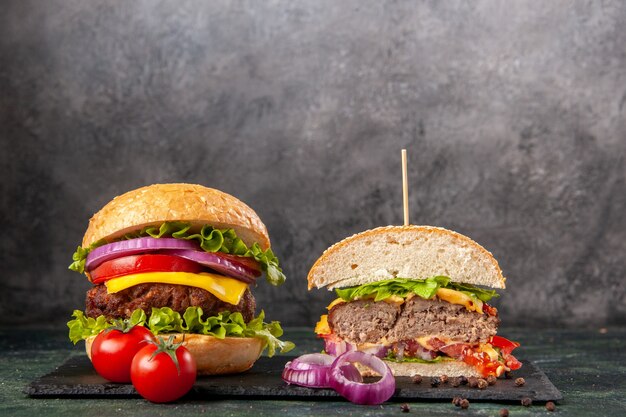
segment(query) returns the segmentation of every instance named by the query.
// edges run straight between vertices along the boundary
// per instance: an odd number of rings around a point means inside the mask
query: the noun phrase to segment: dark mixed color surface
[[[342,400],[326,399],[322,401],[300,400],[261,400],[225,399],[221,397],[185,398],[173,404],[156,405],[137,398],[115,399],[37,399],[29,397],[23,392],[33,380],[53,370],[67,359],[84,353],[82,345],[72,348],[62,329],[14,329],[2,328],[0,335],[0,415],[129,415],[150,416],[199,414],[241,416],[254,414],[260,416],[285,415],[312,416],[340,416],[353,415],[376,416],[403,415],[400,402],[386,403],[380,406],[357,406]],[[517,350],[519,357],[527,359],[538,365],[561,392],[564,398],[556,407],[558,415],[579,416],[613,416],[626,414],[626,365],[626,355],[623,346],[626,335],[626,327],[614,327],[606,329],[582,330],[533,330],[518,328],[503,329],[503,334],[521,342],[523,346]],[[471,399],[468,411],[457,408],[448,401],[423,401],[407,400],[413,415],[477,415],[498,416],[500,408],[508,408],[515,416],[545,416],[547,412],[542,402],[527,408],[515,402],[481,402]],[[317,351],[322,347],[309,329],[288,328],[285,336],[299,345],[294,355]]]
[[[306,292],[305,274],[324,249],[345,236],[376,226],[402,223],[400,148],[408,148],[411,222],[453,228],[473,238],[495,254],[510,281],[499,305],[504,324],[626,324],[626,259],[623,255],[626,233],[626,1],[409,1],[348,0],[131,2],[3,0],[0,25],[0,212],[3,221],[0,262],[6,272],[0,281],[0,323],[66,321],[72,308],[81,306],[88,283],[66,269],[92,214],[114,196],[145,184],[181,181],[199,183],[232,193],[252,206],[266,223],[289,281],[280,290],[263,284],[253,291],[268,317],[296,326],[312,325],[332,296],[324,291]]]

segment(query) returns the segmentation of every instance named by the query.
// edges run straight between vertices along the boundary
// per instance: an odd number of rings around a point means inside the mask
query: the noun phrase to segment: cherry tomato
[[[130,255],[106,261],[89,273],[94,284],[100,284],[110,279],[136,273],[153,272],[184,272],[199,273],[206,269],[198,263],[177,256],[158,254],[142,254],[140,255]]]
[[[91,349],[91,358],[94,368],[101,376],[110,381],[114,382],[127,383],[131,381],[130,373],[130,369],[133,358],[138,351],[145,346],[148,341],[153,341],[155,336],[145,327],[137,325],[125,331],[113,328],[106,329],[99,333],[94,340]]]
[[[160,337],[158,342],[149,344],[141,349],[134,357],[131,367],[131,380],[138,393],[151,402],[162,403],[174,401],[186,394],[192,387],[195,382],[197,370],[195,360],[188,350],[180,344],[172,344],[173,337],[167,343]]]

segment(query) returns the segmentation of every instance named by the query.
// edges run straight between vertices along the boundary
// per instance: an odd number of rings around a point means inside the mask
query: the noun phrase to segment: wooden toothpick
[[[407,163],[407,154],[406,149],[402,149],[401,153],[402,159],[402,170],[403,192],[403,203],[404,221],[404,225],[407,226],[409,225],[409,216],[408,193],[408,186]]]

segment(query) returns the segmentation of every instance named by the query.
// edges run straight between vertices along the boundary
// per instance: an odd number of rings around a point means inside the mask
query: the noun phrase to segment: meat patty
[[[152,308],[169,307],[182,315],[189,306],[201,307],[205,316],[211,316],[223,311],[240,312],[246,322],[250,321],[254,316],[256,306],[255,300],[250,291],[246,290],[238,305],[234,305],[221,301],[208,291],[195,287],[189,286],[155,283],[137,285],[116,293],[109,294],[104,284],[95,286],[86,293],[86,308],[85,312],[88,317],[96,317],[103,315],[110,319],[129,318],[134,310],[141,308],[149,315]]]
[[[330,309],[328,317],[329,325],[333,331],[345,340],[352,343],[377,343],[384,337],[391,343],[414,339],[421,336],[434,335],[443,336],[458,342],[468,343],[487,342],[490,336],[495,335],[499,324],[499,318],[470,311],[463,306],[449,303],[438,299],[426,300],[419,297],[414,297],[400,306],[382,301],[378,302],[362,300],[339,304]]]
[[[414,338],[426,335],[440,335],[457,342],[470,343],[486,343],[490,337],[496,334],[499,323],[499,318],[467,310],[464,306],[450,303],[438,299],[426,300],[419,297],[414,297],[403,304],[402,312],[392,329],[387,336],[390,343]]]
[[[388,333],[392,328],[401,310],[399,305],[383,302],[376,302],[368,300],[358,300],[352,302],[339,304],[333,307],[329,312],[328,321],[333,331],[345,340],[353,343],[376,342]]]

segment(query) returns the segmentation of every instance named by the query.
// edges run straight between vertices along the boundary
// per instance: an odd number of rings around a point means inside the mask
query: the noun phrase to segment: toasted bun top
[[[341,241],[328,248],[314,264],[308,275],[308,289],[325,287],[329,289],[356,286],[393,278],[422,279],[441,275],[449,277],[453,282],[466,283],[496,288],[505,288],[505,280],[497,262],[490,252],[466,236],[443,228],[411,225],[379,227],[356,234]]]
[[[130,191],[113,199],[90,219],[88,228],[83,239],[82,246],[86,247],[99,240],[111,241],[127,233],[140,230],[144,227],[158,225],[168,221],[180,221],[192,223],[192,230],[198,230],[206,224],[219,228],[232,228],[241,239],[249,246],[256,242],[264,251],[271,246],[266,227],[255,212],[243,202],[229,194],[199,185],[177,183],[179,184],[155,184]]]

